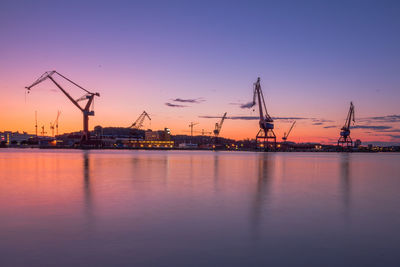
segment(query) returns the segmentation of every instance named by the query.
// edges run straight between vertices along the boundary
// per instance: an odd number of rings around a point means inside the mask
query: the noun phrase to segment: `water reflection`
[[[83,184],[84,206],[84,212],[86,217],[88,221],[88,227],[90,227],[91,223],[94,221],[93,216],[94,218],[93,211],[93,206],[92,191],[91,187],[90,170],[90,151],[86,150],[82,152],[83,160]]]
[[[350,213],[351,201],[351,174],[350,170],[351,158],[351,154],[349,153],[342,153],[340,159],[340,189],[342,196],[342,200],[344,212],[346,218],[348,217]]]
[[[215,152],[214,157],[214,172],[213,170],[214,178],[214,191],[215,193],[219,192],[219,156],[218,152]]]
[[[397,245],[400,241],[398,230],[400,215],[398,207],[400,182],[398,178],[400,154],[384,153],[369,154],[303,153],[271,153],[131,151],[50,151],[34,150],[0,151],[0,249],[1,253],[0,266],[26,266],[27,262],[35,266],[70,266],[74,265],[95,266],[109,265],[124,266],[292,266],[300,265],[315,266],[398,266]],[[346,219],[345,212],[351,220]]]
[[[258,239],[260,237],[259,232],[261,228],[262,219],[265,215],[267,205],[270,198],[271,185],[273,177],[272,169],[274,164],[274,157],[266,153],[261,153],[258,158],[257,179],[256,187],[256,191],[254,197],[250,226],[251,226],[253,232]]]

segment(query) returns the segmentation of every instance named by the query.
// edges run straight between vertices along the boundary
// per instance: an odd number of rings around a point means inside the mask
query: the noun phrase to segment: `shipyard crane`
[[[205,136],[207,133],[207,135],[211,135],[213,133],[209,131],[207,131],[204,129],[200,130],[202,131],[195,131],[197,130],[189,131],[183,131],[183,132],[198,133],[199,133],[203,136]]]
[[[203,129],[200,130],[202,131],[192,131],[195,133],[201,133],[202,136],[205,136],[207,134],[212,134],[212,132],[209,132]]]
[[[288,137],[289,137],[290,134],[296,122],[297,121],[294,121],[291,126],[288,132],[287,133],[285,132],[283,137],[282,138],[283,141],[286,142]]]
[[[191,135],[193,138],[193,127],[198,124],[200,123],[196,123],[192,122],[189,124],[189,126],[191,130],[190,129]]]
[[[83,116],[83,131],[81,139],[81,143],[87,142],[90,138],[89,131],[89,116],[94,116],[94,112],[91,108],[95,96],[100,96],[99,92],[93,93],[84,88],[61,74],[54,70],[46,72],[41,76],[32,84],[26,87],[25,88],[29,91],[35,86],[44,81],[50,79],[78,109],[82,112]],[[85,95],[75,100],[59,83],[58,84],[53,76],[57,75],[74,85],[80,89],[85,92]],[[82,101],[87,101],[85,106],[83,107],[77,102]]]
[[[213,131],[215,138],[218,138],[220,132],[225,119],[226,119],[227,112],[225,112],[219,123],[217,123],[219,122],[215,123],[215,130]]]
[[[58,120],[61,113],[61,111],[58,111],[57,114],[57,116],[54,122],[52,124],[50,121],[50,128],[52,132],[52,136],[54,137],[55,136],[54,133],[54,129],[56,129],[56,135],[58,135]]]
[[[274,126],[273,120],[269,114],[268,114],[263,94],[260,83],[260,79],[259,76],[257,80],[254,84],[253,99],[252,106],[256,105],[256,99],[258,100],[259,112],[259,118],[260,116],[259,123],[260,129],[256,136],[256,140],[257,146],[263,146],[267,150],[271,147],[269,140],[271,140],[273,149],[276,149],[276,136],[273,130]],[[259,140],[263,140],[260,145]]]
[[[341,129],[340,136],[338,140],[338,146],[347,147],[352,146],[352,140],[350,136],[350,130],[351,122],[355,123],[355,117],[354,106],[352,102],[350,102],[350,106],[346,120],[344,125]]]
[[[204,129],[203,128],[201,132],[202,136],[205,136],[206,134],[210,135],[213,133],[208,131],[207,131]]]
[[[151,119],[149,115],[146,111],[143,111],[141,114],[133,124],[129,127],[127,128],[135,129],[139,130],[143,125],[143,123],[146,117],[151,121]]]

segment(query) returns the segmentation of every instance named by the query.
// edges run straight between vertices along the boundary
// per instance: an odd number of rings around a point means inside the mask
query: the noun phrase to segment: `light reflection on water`
[[[400,199],[399,154],[271,153],[118,151],[100,151],[18,150],[2,149],[0,153],[0,266],[41,266],[45,265],[68,266],[110,265],[161,266],[282,266],[400,266],[398,253],[400,216],[398,205]]]

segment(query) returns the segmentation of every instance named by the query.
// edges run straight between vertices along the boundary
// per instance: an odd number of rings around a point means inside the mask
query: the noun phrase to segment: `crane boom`
[[[256,94],[257,96],[259,108],[260,122],[261,124],[261,121],[272,122],[274,122],[268,113],[266,106],[264,96],[261,87],[260,83],[260,79],[259,77],[254,85],[254,89],[253,102],[255,105]],[[265,118],[264,115],[264,111],[265,113]]]
[[[219,137],[218,136],[222,128],[222,126],[224,122],[224,121],[226,118],[227,113],[226,111],[222,117],[220,122],[215,123],[215,127],[214,132],[215,137]]]
[[[349,130],[350,128],[351,121],[355,122],[354,110],[354,106],[352,102],[351,101],[349,111],[347,116],[346,121],[342,129],[343,130]]]
[[[289,133],[284,133],[284,135],[282,139],[285,141],[286,141],[290,134],[296,122],[297,121],[294,121],[291,126],[288,132]]]
[[[81,141],[83,142],[89,140],[89,131],[88,126],[89,116],[94,116],[94,111],[90,111],[90,107],[92,104],[95,96],[100,96],[99,92],[93,93],[84,88],[76,83],[57,72],[56,70],[46,72],[42,75],[34,82],[30,86],[24,87],[30,91],[33,87],[46,80],[49,79],[53,82],[68,99],[83,113],[83,132]],[[76,100],[58,83],[56,81],[53,77],[56,74],[86,92],[84,99],[80,98]],[[85,107],[81,107],[78,102],[85,99],[87,100]]]

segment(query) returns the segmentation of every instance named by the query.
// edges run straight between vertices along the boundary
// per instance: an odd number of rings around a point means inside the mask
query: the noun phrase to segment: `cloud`
[[[298,117],[271,117],[275,120],[308,120],[312,118]]]
[[[328,129],[333,128],[337,128],[338,126],[333,125],[330,125],[322,127]]]
[[[331,123],[335,121],[332,120],[322,119],[313,118],[313,120],[312,118],[313,122],[318,122],[322,123],[331,122]]]
[[[312,123],[312,125],[323,125],[325,123],[321,122],[314,122],[316,123]]]
[[[229,116],[225,118],[227,119],[234,120],[259,120],[259,116]],[[305,120],[309,118],[297,117],[272,117],[273,120]],[[207,116],[199,116],[199,118],[206,118],[217,119],[222,117],[220,116],[209,116],[205,115]]]
[[[168,102],[164,104],[167,106],[177,108],[183,108],[188,106],[185,105],[173,104]]]
[[[243,109],[247,109],[251,108],[256,105],[256,103],[252,101],[251,102],[245,103],[229,103],[229,105],[234,105],[241,106],[239,107]]]
[[[400,122],[400,115],[386,115],[384,116],[380,116],[370,117],[362,118],[358,119],[358,121],[365,122],[380,122],[391,123]]]
[[[380,132],[395,133],[400,133],[400,129],[383,129],[385,130],[380,130]]]
[[[201,98],[193,99],[188,99],[176,98],[171,100],[175,102],[186,103],[192,103],[197,104],[205,101],[205,100]]]
[[[362,129],[377,130],[375,131],[380,130],[388,130],[392,128],[391,126],[384,126],[378,125],[380,126],[370,125],[355,125],[357,126],[352,126],[351,129]]]
[[[246,103],[242,104],[241,103],[240,108],[244,109],[248,109],[253,107],[254,105],[255,107],[255,102],[250,102]]]
[[[231,117],[226,117],[226,119],[237,120],[258,120],[259,118],[259,116],[229,116]],[[199,116],[199,118],[203,118],[216,119],[221,118],[221,116],[210,116],[207,115],[203,116]]]

